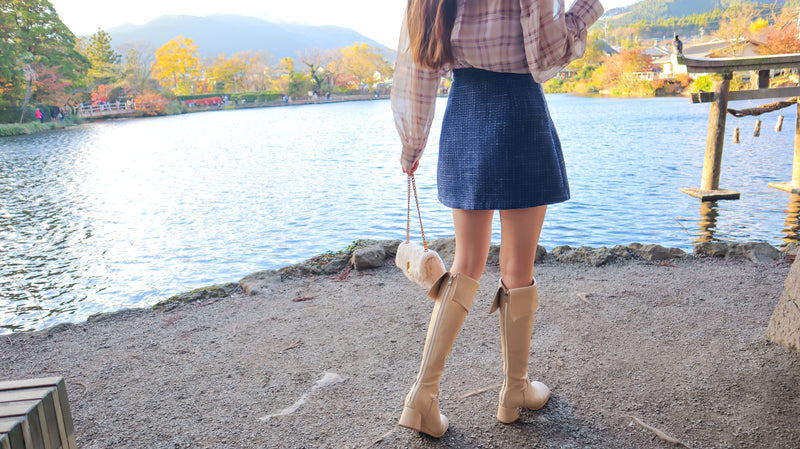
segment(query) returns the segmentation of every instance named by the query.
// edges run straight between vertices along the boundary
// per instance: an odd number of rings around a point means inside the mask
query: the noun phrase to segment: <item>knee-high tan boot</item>
[[[500,309],[501,346],[503,358],[504,380],[499,396],[497,419],[505,424],[515,422],[519,417],[519,407],[537,410],[543,407],[549,398],[549,389],[544,383],[529,380],[527,371],[534,315],[538,307],[538,293],[536,284],[526,287],[507,290],[501,280],[490,313]]]
[[[479,285],[477,281],[461,273],[453,275],[445,273],[431,288],[428,294],[435,302],[424,346],[421,364],[417,379],[406,397],[404,408],[399,421],[399,425],[439,438],[447,431],[448,419],[439,412],[438,396],[440,379],[444,369],[445,361],[448,356],[470,308]]]

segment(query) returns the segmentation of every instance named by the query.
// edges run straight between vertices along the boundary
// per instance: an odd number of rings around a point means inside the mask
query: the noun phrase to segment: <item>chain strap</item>
[[[423,244],[424,251],[427,252],[428,250],[427,244],[422,223],[420,208],[419,203],[415,181],[414,175],[409,173],[408,178],[408,194],[407,217],[407,231],[406,242],[408,243],[410,240],[410,222],[411,200],[411,193],[413,188],[414,197],[418,214]]]

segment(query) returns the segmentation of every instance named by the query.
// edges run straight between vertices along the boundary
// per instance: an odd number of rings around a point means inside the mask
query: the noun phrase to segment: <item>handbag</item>
[[[402,270],[406,277],[426,289],[430,289],[435,282],[445,273],[444,263],[438,253],[428,248],[424,232],[414,176],[413,174],[408,174],[408,196],[406,240],[399,245],[395,260],[396,265]],[[423,246],[410,241],[411,191],[413,190],[419,220]]]

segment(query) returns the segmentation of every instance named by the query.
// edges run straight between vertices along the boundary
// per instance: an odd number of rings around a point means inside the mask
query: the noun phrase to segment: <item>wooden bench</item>
[[[0,382],[0,449],[77,449],[76,439],[63,377],[47,378]]]

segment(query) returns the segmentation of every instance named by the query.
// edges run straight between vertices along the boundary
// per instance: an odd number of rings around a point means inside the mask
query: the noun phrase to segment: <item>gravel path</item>
[[[0,380],[60,375],[65,377],[80,448],[463,447],[624,448],[675,447],[633,421],[633,417],[695,448],[769,448],[800,447],[800,355],[765,341],[765,330],[789,269],[787,261],[758,264],[743,260],[717,260],[690,257],[663,265],[629,260],[600,267],[552,262],[537,265],[540,299],[533,339],[530,376],[549,384],[553,395],[542,411],[524,411],[519,422],[503,426],[494,417],[502,367],[497,315],[487,315],[499,273],[497,267],[488,267],[472,309],[450,357],[442,380],[441,409],[450,419],[450,429],[439,441],[395,425],[404,397],[416,374],[432,302],[392,266],[353,274],[348,279],[309,277],[276,281],[254,297],[240,291],[228,297],[189,304],[168,311],[130,310],[34,333],[13,334],[0,340]]]

